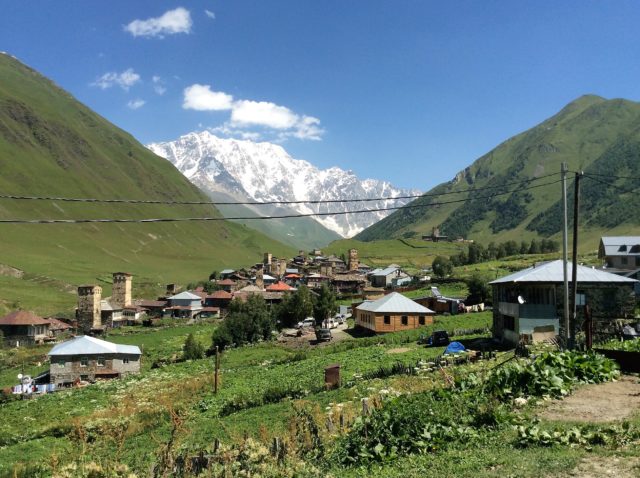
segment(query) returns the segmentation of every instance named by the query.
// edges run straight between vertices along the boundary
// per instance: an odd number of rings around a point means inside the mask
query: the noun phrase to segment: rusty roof
[[[38,316],[34,313],[30,311],[19,310],[11,313],[1,318],[0,319],[0,325],[49,325],[50,322]]]

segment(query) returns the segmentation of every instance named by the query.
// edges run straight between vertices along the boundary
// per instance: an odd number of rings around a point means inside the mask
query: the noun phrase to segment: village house
[[[138,346],[116,344],[88,336],[80,336],[57,345],[48,354],[50,361],[50,383],[60,387],[67,387],[79,381],[87,381],[92,382],[98,379],[116,378],[140,372],[142,354]]]
[[[41,343],[48,337],[49,333],[50,322],[45,319],[38,316],[34,313],[29,311],[18,310],[0,318],[0,330],[3,334],[5,343],[10,346],[17,347],[23,345],[30,345],[36,343]]]
[[[556,260],[534,266],[490,282],[493,287],[493,329],[494,337],[511,344],[516,344],[521,340],[528,342],[534,342],[560,334],[560,319],[563,315],[563,264],[561,260]],[[584,305],[590,305],[594,321],[609,321],[615,318],[622,318],[630,304],[634,303],[634,286],[638,281],[585,266],[577,266],[577,298],[579,321],[583,319]],[[569,261],[567,272],[571,286],[572,265]]]
[[[367,283],[366,278],[363,276],[356,273],[344,273],[342,274],[336,274],[331,281],[333,288],[337,294],[362,294],[363,290]]]
[[[432,324],[435,313],[431,310],[396,292],[394,292],[374,301],[366,301],[362,303],[355,308],[355,322],[356,326],[362,327],[377,333],[390,332],[413,329],[426,325]]]
[[[602,237],[599,246],[598,257],[602,260],[603,270],[626,277],[636,279],[640,279],[640,236],[618,236],[614,237]],[[640,283],[636,285],[636,295],[640,297]]]
[[[187,291],[185,291],[170,297],[169,296],[170,306],[165,310],[170,311],[172,317],[179,318],[194,318],[203,310],[202,300],[200,296]]]
[[[394,279],[396,280],[405,277],[409,277],[401,270],[400,266],[394,264],[382,269],[376,269],[370,272],[369,277],[370,282],[373,287],[381,287],[386,288],[390,287],[393,283]]]
[[[330,283],[330,278],[326,276],[321,274],[314,273],[306,276],[307,287],[310,289],[320,289],[323,283],[328,284]]]
[[[223,310],[228,308],[233,298],[233,294],[230,293],[223,290],[218,290],[206,296],[205,301],[205,307],[216,307]]]
[[[48,337],[53,338],[59,337],[67,333],[71,333],[74,329],[74,327],[66,322],[53,317],[45,318],[49,323]]]

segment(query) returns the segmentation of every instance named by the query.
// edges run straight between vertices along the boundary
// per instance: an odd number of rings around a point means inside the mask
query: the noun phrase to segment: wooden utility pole
[[[570,323],[569,344],[570,349],[574,348],[575,344],[575,329],[577,321],[577,289],[578,285],[577,281],[578,253],[578,235],[579,213],[579,194],[581,173],[575,172],[574,195],[573,231],[572,272],[572,310]]]
[[[563,162],[561,165],[562,185],[562,198],[563,220],[563,293],[564,297],[563,310],[563,315],[565,331],[565,339],[568,346],[570,336],[569,333],[570,328],[569,319],[569,295],[568,278],[567,263],[568,235],[567,203],[566,194],[566,176],[568,171],[567,164]]]
[[[215,363],[214,384],[214,393],[217,394],[219,385],[219,377],[220,359],[219,348],[217,345],[215,348]]]

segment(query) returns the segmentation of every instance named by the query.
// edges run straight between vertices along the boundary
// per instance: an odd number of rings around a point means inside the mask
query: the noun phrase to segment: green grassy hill
[[[556,183],[525,191],[528,186],[552,182],[559,179],[560,165],[566,161],[572,171],[582,170],[589,174],[604,174],[601,182],[586,178],[581,185],[583,202],[581,224],[584,233],[580,243],[581,249],[595,249],[601,234],[640,234],[640,200],[637,194],[625,191],[638,186],[640,173],[640,104],[622,99],[607,100],[593,95],[582,97],[569,104],[557,114],[531,129],[507,140],[456,175],[453,181],[436,186],[430,193],[449,193],[444,196],[418,199],[413,204],[425,207],[400,210],[362,232],[355,238],[364,241],[431,234],[431,227],[440,226],[442,234],[456,237],[461,236],[482,241],[531,239],[535,237],[559,237],[561,232],[560,185]],[[525,181],[553,173],[559,174],[530,183]],[[469,201],[429,206],[433,203],[468,199]],[[636,177],[617,180],[608,179],[606,175]],[[486,198],[495,193],[508,193],[497,197]],[[571,175],[568,192],[572,192],[573,180]],[[482,191],[486,186],[494,189]]]
[[[134,287],[154,290],[167,282],[181,283],[206,277],[214,269],[245,265],[258,261],[265,250],[278,255],[290,255],[294,250],[242,225],[221,222],[202,222],[143,224],[80,224],[20,225],[0,224],[0,262],[26,272],[22,277],[0,276],[0,313],[17,305],[45,312],[57,312],[61,306],[74,304],[73,287],[82,283],[101,283],[106,286],[105,294],[109,294],[109,285],[99,281],[118,269],[135,274]],[[168,162],[156,156],[133,138],[84,106],[43,76],[9,56],[2,54],[0,58],[0,195],[50,196],[55,197],[148,199],[179,201],[206,201],[207,197],[188,181]],[[0,219],[160,218],[183,217],[222,217],[213,206],[134,205],[0,199]]]

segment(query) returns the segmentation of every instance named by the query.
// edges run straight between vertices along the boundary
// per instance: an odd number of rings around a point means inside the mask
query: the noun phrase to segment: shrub
[[[204,357],[204,347],[200,343],[196,341],[192,333],[187,336],[183,349],[183,360],[193,360],[200,359]]]

